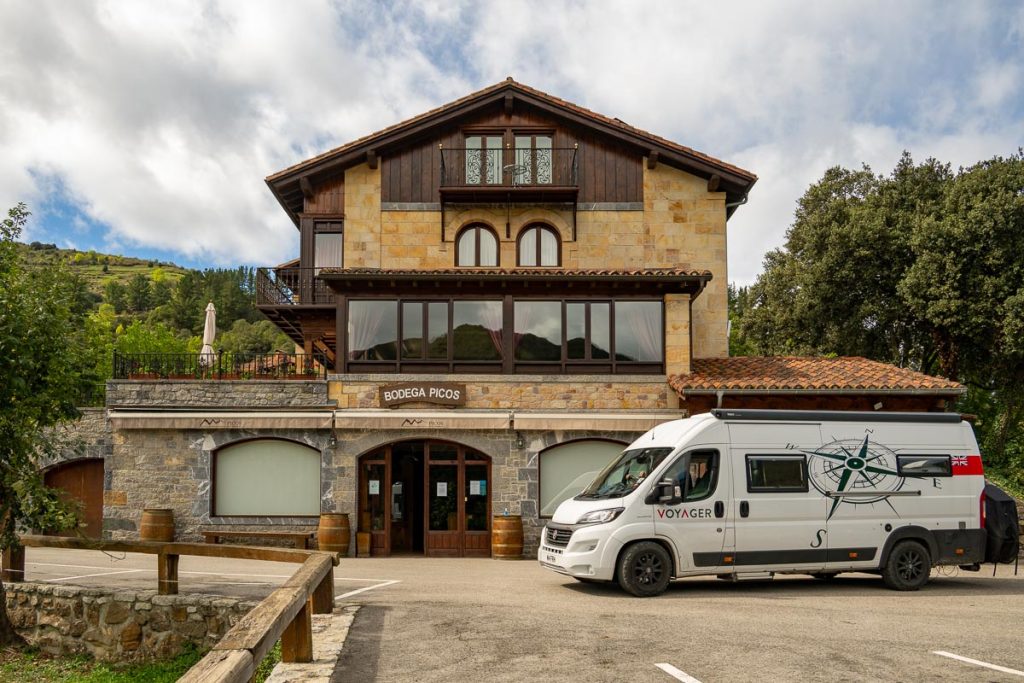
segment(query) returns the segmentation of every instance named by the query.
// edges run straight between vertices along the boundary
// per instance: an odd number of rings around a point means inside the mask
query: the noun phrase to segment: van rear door
[[[808,484],[808,457],[803,450],[821,443],[819,425],[803,423],[757,423],[729,423],[730,453],[734,482],[733,519],[735,530],[735,552],[730,564],[736,573],[786,569],[814,572],[824,568],[827,549],[825,524],[826,502],[822,494]]]

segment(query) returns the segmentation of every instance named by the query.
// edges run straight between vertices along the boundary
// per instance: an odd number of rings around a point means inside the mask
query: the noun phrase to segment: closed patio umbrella
[[[212,346],[216,332],[216,310],[214,305],[211,301],[205,309],[205,319],[203,337],[203,345],[200,354],[199,362],[203,365],[210,366],[214,363],[216,356]]]

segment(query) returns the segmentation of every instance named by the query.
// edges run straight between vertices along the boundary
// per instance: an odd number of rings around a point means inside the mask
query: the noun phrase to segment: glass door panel
[[[457,491],[458,465],[430,465],[429,492],[429,531],[458,531],[458,498]]]
[[[489,490],[486,464],[466,464],[465,471],[465,531],[487,531],[489,507],[487,503]]]

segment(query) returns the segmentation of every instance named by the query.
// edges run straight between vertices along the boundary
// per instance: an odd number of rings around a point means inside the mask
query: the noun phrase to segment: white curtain
[[[525,266],[536,266],[536,250],[537,228],[529,228],[522,236],[519,243],[520,259],[520,265]]]
[[[545,266],[558,266],[558,241],[554,233],[550,230],[542,228],[537,228],[541,241],[540,265]]]
[[[486,267],[498,265],[498,254],[497,241],[493,234],[489,230],[482,228],[477,228],[476,232],[478,236],[480,248],[480,261],[477,265]]]
[[[632,336],[637,346],[636,361],[657,362],[662,361],[662,326],[661,305],[656,302],[616,302],[616,313],[617,346],[616,353],[623,353],[623,349],[617,347],[620,339],[624,341]]]
[[[471,228],[462,232],[459,238],[458,247],[458,262],[460,266],[471,266],[476,265],[475,258],[476,229]]]
[[[396,302],[351,301],[349,305],[348,333],[349,337],[349,350],[348,355],[351,360],[362,359],[366,351],[373,345],[379,341],[377,338],[386,316],[394,317],[396,310]]]
[[[343,235],[340,233],[321,233],[316,235],[315,242],[315,253],[314,260],[315,272],[318,274],[321,268],[339,268],[343,267]]]

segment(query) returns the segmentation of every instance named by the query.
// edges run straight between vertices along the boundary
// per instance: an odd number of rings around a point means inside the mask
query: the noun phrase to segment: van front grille
[[[545,539],[548,545],[565,548],[568,544],[573,532],[569,529],[557,529],[549,527],[546,530],[546,535]]]

